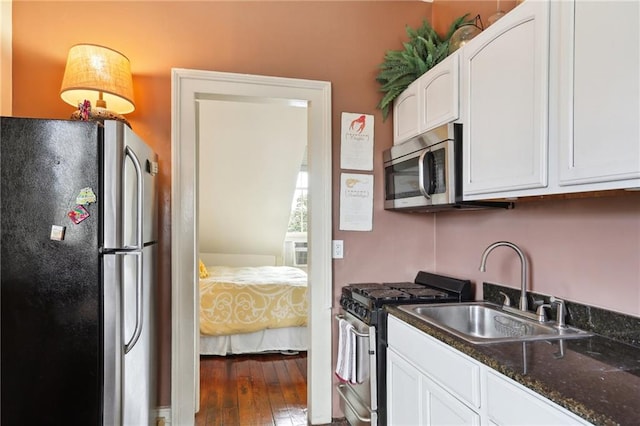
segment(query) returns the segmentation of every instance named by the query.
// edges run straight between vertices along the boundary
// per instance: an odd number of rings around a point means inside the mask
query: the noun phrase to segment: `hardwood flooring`
[[[307,425],[307,390],[306,386],[307,370],[307,355],[305,351],[295,355],[272,354],[221,356],[201,356],[200,395],[200,411],[195,418],[196,426],[237,426],[254,425],[295,426]]]

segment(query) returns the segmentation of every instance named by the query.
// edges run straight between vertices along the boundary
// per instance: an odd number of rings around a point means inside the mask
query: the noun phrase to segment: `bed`
[[[273,266],[272,260],[246,258],[239,261],[237,257],[225,258],[201,255],[200,302],[200,355],[223,355],[280,351],[278,352],[304,351],[308,348],[307,333],[308,301],[307,274],[299,268],[284,266]],[[248,264],[261,264],[257,266],[245,266]]]

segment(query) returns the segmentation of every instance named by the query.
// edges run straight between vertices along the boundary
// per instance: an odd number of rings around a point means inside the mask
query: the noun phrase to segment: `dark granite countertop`
[[[585,338],[550,341],[538,341],[474,345],[438,328],[432,326],[393,306],[387,306],[386,310],[402,320],[520,383],[592,423],[602,425],[640,425],[640,348],[597,335]]]

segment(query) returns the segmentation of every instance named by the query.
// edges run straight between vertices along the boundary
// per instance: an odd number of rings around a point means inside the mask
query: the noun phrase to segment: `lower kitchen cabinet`
[[[387,386],[387,417],[389,425],[478,425],[482,424],[503,425],[588,425],[589,423],[560,406],[498,372],[393,316],[388,315]]]
[[[457,399],[396,352],[390,349],[387,355],[388,371],[387,383],[389,387],[388,392],[388,404],[387,419],[389,425],[403,425],[412,426],[421,424],[430,425],[480,425],[480,416]]]
[[[491,424],[500,425],[529,425],[533,424],[546,425],[570,425],[581,424],[585,425],[589,423],[568,412],[550,401],[538,395],[514,381],[488,368],[486,374],[487,414]]]
[[[420,396],[421,384],[421,375],[418,369],[407,362],[393,350],[389,350],[387,354],[387,423],[391,425],[415,425],[423,423],[421,420],[421,415],[420,404],[422,400]]]

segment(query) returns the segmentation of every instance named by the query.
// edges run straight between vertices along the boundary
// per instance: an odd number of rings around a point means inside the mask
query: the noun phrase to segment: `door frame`
[[[198,116],[197,101],[215,95],[233,95],[290,99],[308,102],[309,225],[309,351],[307,361],[308,420],[311,425],[331,423],[332,380],[331,349],[332,268],[331,249],[332,224],[331,195],[332,190],[331,125],[331,84],[327,82],[174,68],[172,72],[172,195],[171,199],[172,235],[172,266],[171,425],[192,425],[198,404],[199,369],[198,340],[198,283],[197,260],[198,144],[197,140]]]

